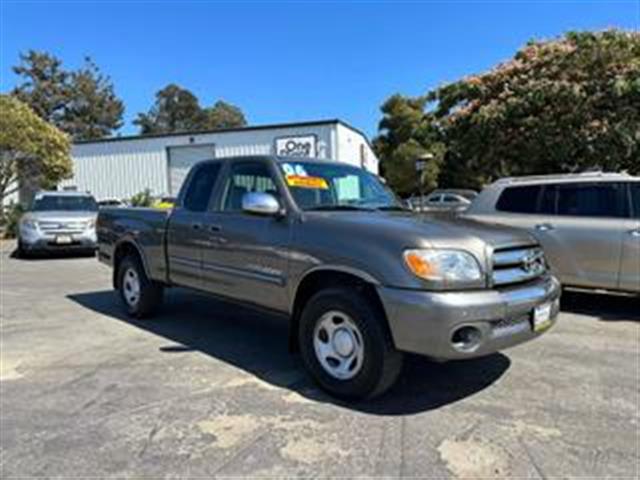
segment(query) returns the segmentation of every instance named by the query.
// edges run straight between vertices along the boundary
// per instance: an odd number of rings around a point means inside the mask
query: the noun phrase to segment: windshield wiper
[[[328,204],[324,205],[319,205],[305,209],[308,211],[327,211],[334,210],[355,211],[374,211],[370,208],[361,207],[353,205],[337,204]]]

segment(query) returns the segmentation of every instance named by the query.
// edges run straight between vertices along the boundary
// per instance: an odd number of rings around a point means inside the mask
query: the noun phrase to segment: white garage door
[[[199,161],[213,159],[215,156],[215,148],[213,144],[208,145],[169,147],[168,151],[169,165],[169,186],[170,194],[174,196],[178,195],[180,188],[192,166]]]

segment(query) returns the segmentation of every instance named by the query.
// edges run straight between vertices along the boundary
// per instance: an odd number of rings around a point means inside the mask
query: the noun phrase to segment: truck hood
[[[509,227],[487,224],[464,218],[450,216],[443,216],[402,212],[334,211],[336,212],[307,212],[310,217],[321,217],[335,224],[341,224],[356,235],[360,234],[364,236],[384,232],[384,237],[394,237],[409,245],[442,248],[465,248],[465,244],[469,244],[469,249],[477,251],[487,246],[494,248],[506,248],[514,246],[529,245],[538,243],[526,231]]]
[[[25,213],[24,218],[33,221],[48,221],[64,223],[65,222],[74,222],[95,220],[97,216],[97,212],[91,211],[44,211],[32,212],[34,211]]]

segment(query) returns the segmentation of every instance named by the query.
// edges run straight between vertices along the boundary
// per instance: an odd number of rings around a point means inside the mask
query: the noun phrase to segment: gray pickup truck
[[[530,340],[551,327],[559,312],[560,283],[549,273],[542,249],[527,232],[461,220],[438,220],[407,211],[377,176],[347,164],[316,160],[257,156],[202,161],[191,169],[172,211],[133,208],[102,209],[97,222],[98,258],[113,267],[113,284],[130,316],[147,317],[160,305],[165,286],[188,287],[285,315],[290,321],[289,346],[300,352],[304,365],[320,386],[336,396],[350,399],[373,397],[390,388],[401,371],[403,352],[417,353],[440,361],[481,356]]]

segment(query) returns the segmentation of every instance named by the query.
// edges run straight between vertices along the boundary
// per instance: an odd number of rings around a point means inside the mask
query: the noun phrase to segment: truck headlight
[[[424,249],[411,249],[404,252],[404,261],[408,268],[417,276],[426,280],[440,282],[447,284],[472,282],[478,281],[483,277],[479,263],[473,255],[467,252],[456,250]]]
[[[92,230],[94,229],[96,225],[96,221],[94,220],[89,220],[86,224],[86,229],[88,230]]]

